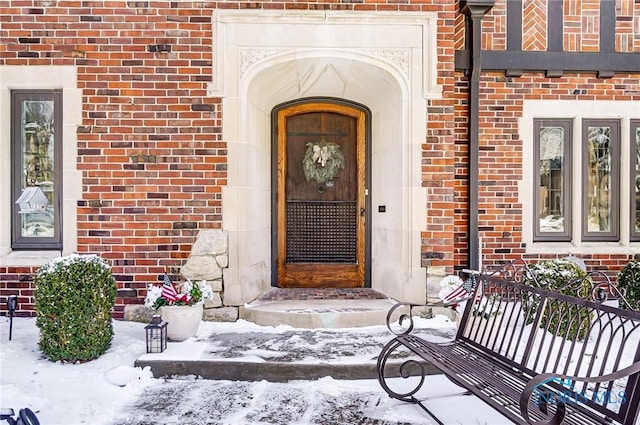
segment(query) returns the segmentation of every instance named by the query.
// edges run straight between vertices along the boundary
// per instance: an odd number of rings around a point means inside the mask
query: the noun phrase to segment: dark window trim
[[[62,172],[62,148],[63,140],[62,129],[63,125],[62,116],[63,107],[62,100],[62,90],[11,90],[11,136],[10,151],[12,167],[11,172],[11,238],[11,246],[13,250],[62,250]],[[19,149],[22,143],[21,124],[21,105],[24,100],[52,100],[54,104],[54,195],[53,199],[54,207],[54,237],[22,237],[19,207],[15,202],[22,192],[21,182],[23,178],[22,171],[22,153]]]
[[[582,124],[582,135],[581,139],[582,151],[582,165],[581,169],[582,173],[582,188],[581,215],[582,241],[620,241],[620,207],[620,143],[620,121],[613,119],[583,119]],[[591,126],[611,127],[611,173],[610,177],[611,211],[611,230],[607,232],[592,232],[588,231],[588,165],[586,160],[587,156],[587,128]]]
[[[629,140],[631,148],[630,157],[630,215],[630,241],[636,242],[640,240],[640,231],[635,231],[636,223],[636,198],[637,196],[635,188],[636,182],[636,160],[637,160],[640,148],[636,143],[636,131],[640,130],[640,119],[632,119],[630,122],[630,127]]]
[[[573,137],[572,133],[573,123],[571,119],[534,119],[534,213],[534,242],[564,242],[571,241],[572,235],[572,182],[571,178],[572,162],[572,143]],[[563,127],[565,131],[564,148],[564,161],[563,174],[564,186],[563,201],[565,217],[563,232],[541,232],[540,227],[538,213],[540,210],[540,194],[539,196],[540,169],[538,165],[540,161],[540,141],[539,137],[541,128],[550,126]]]
[[[564,11],[563,9],[564,5],[562,1],[547,1],[548,37],[548,51],[564,51]]]
[[[637,53],[578,52],[538,51],[482,50],[482,71],[507,71],[534,72],[556,70],[566,73],[575,72],[588,72],[601,73],[605,72],[610,75],[617,73],[637,73],[640,62]],[[471,50],[455,50],[455,70],[460,71],[471,71]]]
[[[508,1],[506,5],[507,22],[510,24],[507,27],[507,49],[511,51],[522,51],[522,34],[523,30],[522,25],[522,21],[523,7],[522,0],[515,0],[513,1]]]
[[[523,14],[524,12],[522,0],[511,0],[506,2],[507,38],[506,36],[507,51],[512,52],[519,51],[523,51],[522,45],[523,33]],[[548,35],[547,40],[548,46],[547,51],[563,51],[563,28],[564,24],[563,15],[563,1],[549,1],[547,4],[547,17],[548,23],[547,27]],[[483,69],[486,69],[486,67],[483,60]],[[615,29],[615,21],[614,23],[614,31]]]
[[[599,51],[605,53],[615,53],[616,49],[615,45],[616,37],[616,1],[600,1],[600,36],[599,38],[600,42]]]

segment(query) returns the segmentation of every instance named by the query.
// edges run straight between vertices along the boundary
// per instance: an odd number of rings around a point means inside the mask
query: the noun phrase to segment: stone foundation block
[[[234,322],[238,320],[239,315],[237,307],[223,307],[217,308],[205,309],[203,317],[203,320],[209,321],[220,322]]]
[[[161,314],[154,310],[148,308],[143,305],[126,305],[124,308],[124,320],[129,321],[145,323],[150,323],[151,319],[154,314]]]
[[[210,298],[204,299],[204,308],[207,309],[222,307],[223,303],[219,292],[214,292],[213,294],[213,298]]]

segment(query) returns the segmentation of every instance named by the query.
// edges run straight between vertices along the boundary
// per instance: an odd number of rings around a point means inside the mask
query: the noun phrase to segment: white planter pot
[[[203,303],[198,303],[191,306],[164,306],[160,307],[160,313],[164,321],[168,323],[167,330],[168,339],[172,341],[183,341],[196,335],[202,319],[203,311]]]

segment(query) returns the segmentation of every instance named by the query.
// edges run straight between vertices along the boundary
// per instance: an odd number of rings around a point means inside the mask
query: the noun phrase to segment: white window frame
[[[82,198],[82,173],[76,168],[78,147],[77,130],[82,122],[82,90],[78,89],[77,71],[75,66],[0,66],[0,187],[11,188],[11,90],[62,90],[63,117],[62,140],[63,161],[62,166],[63,180],[61,213],[64,229],[62,235],[62,250],[39,250],[11,251],[11,210],[13,206],[9,190],[0,191],[0,263],[7,265],[39,265],[54,257],[77,252],[77,201]]]
[[[636,183],[636,162],[639,156],[635,150],[640,150],[640,146],[637,146],[636,141],[636,132],[640,132],[640,118],[630,120],[629,135],[630,146],[631,144],[629,159],[630,157],[630,179],[629,183],[630,187],[629,210],[629,218],[630,238],[632,242],[640,242],[640,230],[636,231],[635,228],[636,214],[637,214],[636,210],[638,202],[636,191],[634,190],[634,186]],[[623,160],[622,167],[627,165]]]

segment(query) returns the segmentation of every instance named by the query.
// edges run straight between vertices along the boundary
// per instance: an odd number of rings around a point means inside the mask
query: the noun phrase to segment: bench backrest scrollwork
[[[528,272],[526,265],[512,264],[504,268],[507,273],[480,274],[480,284],[476,296],[466,302],[465,309],[456,338],[469,344],[529,376],[545,373],[583,377],[596,377],[616,372],[640,361],[640,312],[620,309],[606,301],[613,294],[623,303],[624,295],[618,292],[603,273],[596,272],[577,282],[570,283],[583,289],[589,300],[566,295],[536,286],[525,285],[522,276]],[[567,395],[575,397],[588,406],[620,423],[628,423],[629,417],[635,417],[640,405],[640,372],[623,379],[597,383],[584,381],[550,383],[550,386]]]

